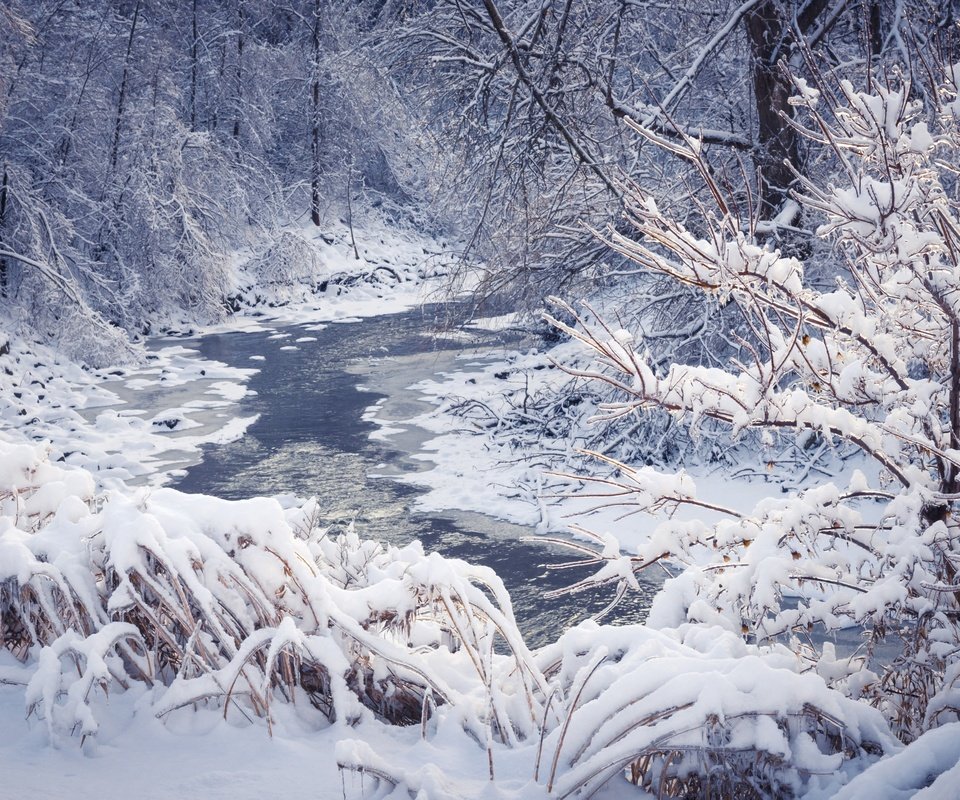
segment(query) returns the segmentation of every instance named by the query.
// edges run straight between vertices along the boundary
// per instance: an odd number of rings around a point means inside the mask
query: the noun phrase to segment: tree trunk
[[[883,46],[883,37],[881,7],[879,0],[871,0],[869,7],[869,36],[871,55],[876,56],[881,54]]]
[[[950,448],[957,449],[960,445],[960,321],[954,319],[951,324],[951,337],[950,344],[951,366],[949,388],[949,404]],[[960,491],[960,472],[956,464],[950,463],[940,489],[946,494],[954,494]]]
[[[121,131],[122,127],[126,96],[129,78],[129,66],[142,0],[138,0],[133,16],[125,54],[116,115],[114,124],[113,139],[110,155],[110,174],[115,171],[117,164]]]
[[[4,229],[6,213],[8,190],[8,166],[5,162],[3,170],[2,184],[0,182],[0,248],[4,243]],[[5,257],[0,257],[0,298],[6,298],[8,295],[8,264]]]
[[[321,195],[320,188],[321,166],[321,120],[320,97],[320,22],[321,0],[315,0],[312,49],[313,55],[311,142],[311,220],[315,226],[320,227],[320,203]]]
[[[238,7],[237,52],[237,58],[235,75],[236,79],[235,112],[232,135],[236,145],[237,158],[240,159],[240,138],[243,92],[243,60],[244,38],[244,0],[239,0]]]
[[[352,210],[352,181],[353,161],[351,160],[348,167],[346,191],[347,213],[347,219],[351,242],[352,247],[355,255],[355,259],[359,261],[360,257],[354,233]]]
[[[196,111],[198,68],[198,35],[197,12],[197,0],[192,0],[192,29],[191,52],[191,74],[190,97],[190,128],[191,132],[196,132]]]
[[[797,164],[798,144],[795,132],[784,119],[793,116],[788,100],[791,88],[785,75],[778,67],[778,59],[786,54],[784,44],[790,34],[780,13],[776,0],[765,0],[746,14],[745,21],[752,54],[752,74],[758,123],[756,165],[759,175],[758,180],[761,218],[767,219],[774,217],[787,197],[793,174],[785,162]]]

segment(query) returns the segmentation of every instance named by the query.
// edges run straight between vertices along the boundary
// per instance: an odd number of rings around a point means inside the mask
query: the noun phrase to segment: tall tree
[[[321,180],[321,172],[322,144],[321,140],[322,120],[321,89],[321,22],[322,0],[315,0],[313,10],[312,31],[311,128],[310,200],[311,220],[315,226],[321,226],[321,201],[322,197]]]

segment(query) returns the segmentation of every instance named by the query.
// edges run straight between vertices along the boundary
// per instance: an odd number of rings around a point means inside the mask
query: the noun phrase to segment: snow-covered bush
[[[583,796],[622,776],[663,796],[714,796],[719,787],[730,796],[798,796],[818,773],[855,770],[897,747],[880,713],[831,689],[818,674],[800,674],[801,662],[785,647],[768,653],[728,632],[691,626],[674,631],[582,625],[534,654],[524,645],[502,583],[491,570],[424,552],[418,542],[399,549],[360,539],[353,530],[334,538],[315,528],[317,505],[265,498],[233,502],[166,489],[98,489],[91,472],[50,462],[41,448],[0,438],[0,684],[23,685],[27,714],[40,720],[55,743],[72,734],[89,743],[131,709],[167,720],[211,708],[239,725],[259,717],[271,730],[277,703],[296,704],[301,715],[347,727],[377,719],[400,725],[416,724],[431,746],[431,760],[420,768],[394,763],[347,736],[335,752],[340,766],[407,789],[431,794],[445,752],[465,753],[494,780],[502,763],[526,772],[536,795]]]
[[[746,510],[698,499],[694,479],[682,472],[672,475],[620,465],[619,477],[608,484],[609,500],[631,511],[695,510],[702,518],[666,520],[656,525],[636,552],[624,554],[611,545],[597,556],[604,565],[596,580],[628,584],[635,572],[659,561],[685,566],[684,574],[666,584],[650,617],[658,627],[694,623],[720,626],[751,641],[768,642],[858,624],[868,633],[864,652],[838,661],[816,635],[796,647],[816,670],[846,694],[878,705],[905,741],[958,715],[960,708],[960,590],[960,550],[955,509],[960,496],[960,212],[955,181],[960,154],[959,68],[952,68],[941,85],[938,106],[924,111],[906,80],[893,87],[874,81],[864,93],[844,81],[835,96],[800,83],[794,102],[808,117],[797,129],[835,154],[840,184],[820,185],[801,179],[800,203],[827,218],[819,233],[833,240],[846,267],[829,289],[817,289],[804,280],[804,264],[756,241],[753,229],[738,220],[694,139],[670,148],[696,165],[717,202],[705,215],[701,237],[662,213],[652,199],[636,189],[628,209],[639,239],[610,232],[611,246],[643,267],[697,289],[721,305],[735,304],[750,332],[741,339],[743,356],[720,367],[651,364],[641,336],[600,323],[555,324],[591,348],[600,363],[585,373],[618,389],[627,399],[604,410],[629,418],[655,406],[693,423],[709,420],[726,424],[734,436],[749,430],[766,431],[767,440],[792,433],[826,447],[855,447],[863,454],[859,467],[839,482],[808,480],[803,489],[766,499]]]
[[[35,446],[0,440],[0,624],[3,646],[26,665],[0,672],[0,682],[26,683],[27,709],[46,721],[53,736],[74,731],[88,737],[98,732],[98,694],[152,686],[149,709],[161,719],[181,708],[218,707],[228,716],[271,718],[271,703],[300,701],[334,722],[352,723],[371,716],[401,724],[417,722],[439,706],[455,706],[466,731],[477,740],[515,743],[532,735],[545,684],[519,634],[503,584],[491,570],[425,554],[418,543],[399,549],[362,541],[351,531],[334,539],[315,527],[316,503],[287,505],[265,498],[232,502],[165,489],[99,493],[89,472],[52,465]],[[494,653],[494,639],[504,645],[508,656]]]
[[[879,712],[827,688],[819,675],[798,673],[796,656],[785,646],[764,651],[719,628],[689,625],[661,631],[638,625],[618,627],[583,624],[536,654],[555,692],[546,715],[537,771],[557,797],[590,796],[613,776],[626,772],[628,779],[656,796],[686,798],[795,797],[808,788],[811,775],[830,775],[848,767],[847,760],[896,750],[896,744]]]
[[[318,275],[318,253],[301,235],[283,229],[266,247],[251,260],[250,268],[256,276],[260,286],[295,285],[316,282]]]

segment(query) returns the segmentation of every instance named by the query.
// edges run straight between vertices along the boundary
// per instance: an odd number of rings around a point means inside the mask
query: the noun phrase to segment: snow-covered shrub
[[[491,570],[425,554],[418,543],[399,549],[360,540],[352,531],[334,539],[315,528],[316,502],[285,506],[266,498],[232,502],[165,489],[98,493],[89,472],[52,465],[36,447],[0,439],[0,624],[3,646],[27,665],[14,682],[27,683],[27,709],[45,719],[52,732],[96,733],[98,724],[90,696],[97,688],[116,693],[136,684],[153,688],[150,710],[162,718],[184,707],[218,706],[226,716],[263,717],[271,724],[271,703],[305,701],[331,720],[350,723],[371,715],[400,724],[417,722],[433,708],[456,706],[464,728],[476,739],[515,743],[532,735],[545,684],[517,630],[504,586]],[[506,644],[507,656],[494,653],[494,640]]]
[[[129,663],[137,651],[144,653],[145,645],[136,628],[128,623],[113,622],[105,625],[94,633],[85,636],[71,629],[40,650],[37,667],[29,679],[26,690],[27,714],[35,714],[45,721],[51,741],[64,731],[84,737],[97,735],[100,725],[91,702],[94,691],[99,688],[106,695],[111,684],[124,689],[129,688],[124,653]]]
[[[516,765],[506,775],[512,782],[525,767],[532,781],[525,785],[521,797],[591,797],[609,783],[608,797],[633,796],[628,782],[645,789],[644,797],[719,800],[723,798],[792,798],[823,789],[832,791],[848,777],[874,765],[878,754],[896,753],[900,747],[879,711],[827,687],[819,675],[799,672],[800,662],[788,648],[762,649],[720,629],[689,625],[661,632],[639,625],[618,627],[584,623],[535,653],[535,664],[543,673],[549,690],[539,712],[540,734],[507,756],[501,748],[487,748],[487,770],[481,770],[482,752],[476,752],[470,773],[499,781],[504,760]],[[336,756],[341,769],[360,772],[375,784],[374,796],[459,797],[483,797],[489,788],[457,773],[463,763],[461,745],[444,735],[431,740],[426,764],[414,757],[399,764],[375,752],[367,743],[353,739],[339,741]],[[456,715],[457,708],[439,710],[441,730],[444,712]]]
[[[926,118],[907,81],[895,87],[874,82],[865,93],[843,82],[836,97],[822,97],[802,83],[794,101],[810,118],[802,133],[834,151],[842,184],[825,186],[802,180],[801,203],[827,218],[819,233],[834,240],[847,265],[832,287],[818,290],[805,281],[803,263],[757,241],[733,213],[695,140],[671,148],[695,164],[716,199],[716,210],[706,213],[702,238],[661,212],[654,201],[637,189],[628,210],[640,239],[610,233],[611,246],[645,268],[697,289],[720,304],[735,304],[751,333],[742,340],[744,356],[719,367],[652,364],[641,336],[600,323],[556,324],[589,347],[600,362],[588,374],[617,388],[628,399],[605,410],[629,418],[653,406],[692,422],[719,421],[735,435],[751,430],[802,435],[836,447],[856,447],[862,454],[861,466],[839,483],[808,480],[807,488],[765,499],[749,510],[699,500],[692,477],[619,464],[620,477],[608,486],[610,500],[633,512],[698,508],[707,519],[670,519],[656,525],[634,554],[619,554],[615,545],[598,554],[604,565],[596,580],[628,584],[635,572],[661,560],[684,566],[687,572],[668,583],[652,609],[652,624],[668,627],[688,622],[721,626],[734,634],[762,642],[857,624],[868,632],[865,653],[836,661],[814,636],[802,652],[835,687],[879,706],[904,740],[957,716],[960,705],[960,593],[957,589],[960,558],[956,512],[960,489],[960,206],[956,191],[956,165],[960,160],[959,68],[953,68],[941,87],[939,104]],[[889,661],[876,653],[880,644],[897,652]]]
[[[656,797],[705,798],[763,797],[792,798],[808,787],[811,776],[832,774],[847,767],[847,760],[898,749],[880,713],[827,688],[819,675],[797,673],[797,658],[786,646],[764,651],[721,629],[688,625],[662,632],[643,626],[603,627],[584,623],[538,653],[538,659],[556,692],[545,718],[549,730],[542,740],[538,770],[556,796],[590,795],[615,775],[624,773]]]
[[[954,722],[928,731],[902,750],[888,758],[878,761],[856,776],[833,796],[832,800],[874,800],[878,798],[911,798],[915,800],[940,800],[955,797],[960,776],[960,723]]]
[[[283,230],[251,261],[250,268],[257,277],[258,285],[277,286],[288,286],[292,284],[310,284],[317,281],[319,260],[316,249],[301,236],[291,231]]]
[[[878,712],[835,691],[817,673],[799,674],[803,663],[784,647],[768,653],[726,631],[689,626],[678,632],[584,624],[535,654],[527,651],[501,581],[491,570],[424,552],[418,542],[399,549],[360,539],[352,529],[335,538],[316,528],[317,505],[263,498],[232,502],[168,489],[99,490],[90,472],[51,463],[41,448],[0,437],[0,635],[4,648],[22,663],[0,665],[0,683],[23,685],[28,714],[42,720],[52,741],[73,733],[86,741],[103,729],[118,694],[133,693],[120,706],[166,719],[210,707],[239,724],[260,716],[271,729],[276,703],[288,703],[342,726],[376,718],[400,725],[417,724],[434,749],[433,761],[416,770],[391,762],[353,741],[336,751],[341,768],[362,771],[387,784],[431,792],[445,748],[467,749],[493,778],[503,750],[513,749],[509,764],[526,765],[539,793],[579,797],[622,775],[663,796],[709,796],[721,783],[732,797],[749,790],[784,797],[799,793],[816,773],[858,769],[876,754],[897,748]]]
[[[232,502],[168,489],[99,491],[90,472],[51,463],[41,448],[0,437],[0,635],[4,648],[22,663],[0,665],[0,683],[23,685],[28,714],[42,720],[52,741],[70,733],[88,740],[104,728],[117,696],[129,691],[133,700],[119,705],[166,719],[210,707],[239,724],[259,716],[271,728],[276,703],[296,703],[303,712],[346,726],[375,718],[403,725],[418,723],[435,754],[421,770],[390,762],[354,741],[336,751],[341,768],[365,772],[381,782],[425,791],[436,782],[444,748],[470,752],[493,778],[503,750],[514,750],[509,763],[526,766],[539,794],[583,795],[622,775],[665,796],[709,796],[723,764],[743,775],[744,786],[783,797],[797,792],[818,772],[857,768],[875,754],[896,749],[879,713],[832,690],[818,674],[799,674],[800,661],[783,647],[767,655],[730,633],[691,626],[675,632],[583,625],[535,654],[528,651],[518,630],[503,584],[491,570],[424,552],[418,542],[399,549],[360,539],[352,529],[335,538],[315,528],[317,505],[264,498]]]

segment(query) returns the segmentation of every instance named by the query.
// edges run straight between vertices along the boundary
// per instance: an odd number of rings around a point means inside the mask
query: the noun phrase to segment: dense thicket
[[[395,173],[390,158],[416,159],[419,150],[404,140],[414,131],[387,82],[380,80],[376,65],[356,50],[349,53],[352,5],[306,0],[295,2],[96,0],[10,3],[2,16],[0,131],[0,291],[3,301],[34,333],[60,341],[84,360],[115,358],[127,332],[140,331],[172,317],[211,318],[223,313],[229,289],[228,258],[231,250],[300,215],[318,225],[354,194],[368,188],[398,200],[420,179],[416,168]]]
[[[691,566],[682,580],[662,592],[657,601],[678,618],[724,624],[760,641],[857,623],[869,633],[867,653],[888,648],[875,662],[851,660],[828,681],[849,681],[847,691],[884,709],[898,735],[908,739],[957,715],[957,530],[953,519],[960,486],[960,312],[956,300],[960,246],[956,170],[959,139],[958,67],[951,68],[941,84],[933,113],[912,97],[910,84],[872,85],[859,93],[849,81],[827,96],[799,81],[794,102],[806,112],[800,134],[828,141],[846,169],[846,181],[824,186],[805,180],[798,200],[828,217],[819,234],[831,238],[846,258],[847,271],[824,291],[808,284],[803,262],[750,240],[735,217],[722,212],[723,190],[713,187],[718,206],[705,217],[710,232],[702,238],[662,214],[650,196],[634,195],[629,209],[637,236],[614,235],[611,244],[634,261],[723,302],[738,302],[753,334],[740,357],[715,368],[673,364],[666,371],[650,364],[641,338],[605,326],[566,330],[586,343],[609,370],[592,371],[595,378],[615,384],[629,400],[606,409],[612,416],[625,417],[653,405],[697,424],[709,418],[737,435],[749,429],[766,431],[762,452],[773,459],[774,438],[785,432],[838,454],[848,447],[860,453],[842,479],[807,477],[805,488],[762,499],[749,513],[700,501],[690,477],[622,467],[618,480],[600,482],[605,501],[633,512],[691,505],[723,515],[716,522],[671,520],[654,530],[628,561],[635,570],[665,559]],[[813,636],[811,661],[824,665],[834,651]],[[696,163],[701,157],[694,147],[686,155]],[[623,581],[624,570],[605,571]]]

